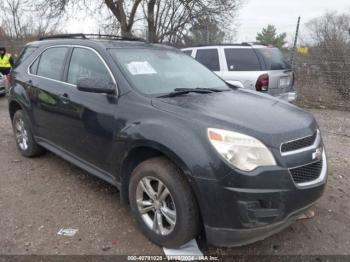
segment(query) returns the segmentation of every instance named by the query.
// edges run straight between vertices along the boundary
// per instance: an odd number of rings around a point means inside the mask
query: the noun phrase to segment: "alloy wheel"
[[[26,151],[27,150],[29,146],[29,142],[28,133],[25,127],[23,119],[20,118],[16,121],[15,126],[15,130],[17,142],[19,146],[22,151]]]
[[[177,215],[174,201],[172,196],[170,192],[163,182],[157,178],[148,176],[140,180],[137,187],[136,194],[137,206],[142,218],[145,223],[151,230],[157,234],[164,236],[168,235],[174,230],[176,223],[176,219]]]

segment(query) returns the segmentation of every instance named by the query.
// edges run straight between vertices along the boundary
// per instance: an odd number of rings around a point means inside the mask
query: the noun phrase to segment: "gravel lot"
[[[88,174],[50,153],[36,159],[28,159],[21,157],[15,146],[5,97],[0,99],[0,254],[36,254],[40,255],[59,254],[89,254],[94,255],[105,254],[152,255],[163,254],[162,249],[149,242],[137,228],[128,208],[120,205],[118,191],[106,183]],[[221,249],[202,247],[204,254],[221,255],[243,254],[256,255],[286,254],[297,255],[313,255],[350,254],[350,180],[348,168],[350,167],[350,112],[309,109],[318,118],[328,154],[330,170],[327,190],[320,202],[313,208],[317,215],[312,219],[298,221],[286,230],[263,241],[245,247]],[[72,237],[56,235],[61,228],[72,228],[80,230]]]

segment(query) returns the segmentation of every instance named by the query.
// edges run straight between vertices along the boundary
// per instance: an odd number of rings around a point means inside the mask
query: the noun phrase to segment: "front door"
[[[64,129],[64,139],[59,143],[71,153],[82,160],[94,166],[110,173],[112,172],[112,167],[113,159],[111,159],[115,126],[114,116],[117,109],[117,96],[98,93],[92,93],[79,91],[76,86],[80,78],[87,78],[109,82],[115,84],[115,80],[102,59],[95,50],[89,48],[79,47],[75,47],[72,52],[69,65],[66,71],[65,80],[66,84],[61,96],[66,97],[70,112],[66,114],[64,124],[67,128]]]

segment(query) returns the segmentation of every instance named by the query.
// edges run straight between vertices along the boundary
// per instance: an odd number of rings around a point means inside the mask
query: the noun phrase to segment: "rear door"
[[[262,72],[262,66],[260,61],[254,50],[250,47],[242,47],[224,47],[223,49],[225,65],[224,71],[222,73],[222,78],[226,81],[231,83],[238,82],[245,88],[255,90],[255,87],[257,80],[264,72]]]
[[[60,47],[51,47],[42,52],[40,56],[36,58],[29,68],[29,75],[27,83],[31,90],[33,121],[37,136],[49,142],[57,145],[62,139],[63,128],[65,127],[62,123],[65,113],[65,102],[61,97],[65,84],[62,80],[65,65],[67,57],[69,51],[69,47],[58,46]]]

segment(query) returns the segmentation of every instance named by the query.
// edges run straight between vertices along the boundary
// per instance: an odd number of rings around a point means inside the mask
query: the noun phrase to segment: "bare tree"
[[[144,11],[148,26],[148,38],[150,42],[167,42],[172,44],[177,43],[183,38],[183,36],[189,33],[189,29],[206,17],[212,21],[216,21],[216,24],[221,26],[222,28],[226,28],[225,24],[231,24],[232,21],[240,5],[240,0],[215,0],[211,1],[205,0],[148,0],[144,2]]]
[[[209,16],[216,19],[223,27],[227,24],[231,25],[231,21],[239,6],[240,0],[140,0],[101,0],[97,1],[85,0],[74,1],[70,0],[40,0],[37,6],[41,9],[48,9],[51,17],[55,17],[60,15],[68,9],[68,6],[76,6],[78,2],[84,6],[86,11],[90,5],[98,6],[98,10],[105,10],[110,25],[103,24],[103,28],[108,31],[119,30],[123,36],[132,36],[135,31],[134,27],[136,22],[141,21],[148,30],[148,40],[151,42],[163,42],[174,43],[178,41],[184,34],[188,33],[189,28],[199,19],[204,16]],[[97,14],[95,10],[90,14]]]
[[[317,64],[324,80],[329,87],[334,87],[337,91],[344,99],[349,100],[350,98],[350,31],[349,33],[350,25],[350,14],[338,14],[334,12],[332,13],[328,13],[321,17],[314,19],[307,23],[307,28],[309,29],[311,40],[311,50],[312,48],[311,58],[314,62],[317,61]]]
[[[103,15],[104,17],[111,25],[108,25],[104,23],[102,27],[107,31],[120,30],[122,36],[128,37],[132,36],[132,31],[140,5],[143,0],[100,0],[96,1],[90,0],[80,0],[76,1],[68,0],[39,0],[36,4],[37,9],[43,10],[48,10],[48,17],[60,17],[69,10],[79,11],[77,12],[85,11],[89,15],[96,15],[97,12],[99,16]]]
[[[209,45],[210,44],[220,44],[224,41],[225,37],[225,32],[220,29],[216,21],[212,19],[209,17],[204,17],[199,19],[197,23],[195,23],[191,28],[190,27],[189,34],[184,36],[183,39],[183,45],[186,46],[193,46],[203,44]]]
[[[4,2],[2,7],[0,10],[0,22],[2,30],[4,35],[11,39],[20,39],[40,36],[51,33],[57,31],[61,18],[53,18],[47,17],[46,11],[40,10],[35,9],[30,1],[26,0],[3,0]]]

